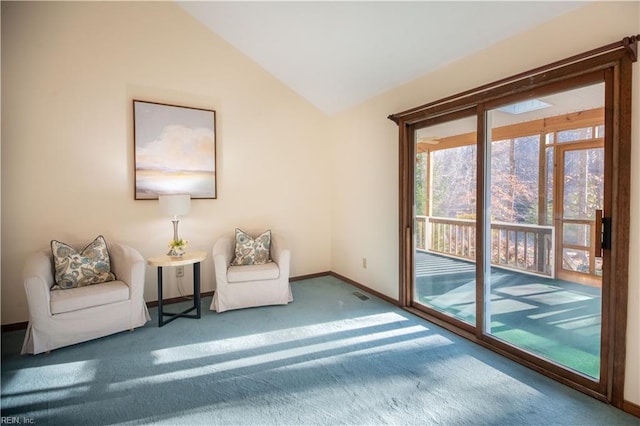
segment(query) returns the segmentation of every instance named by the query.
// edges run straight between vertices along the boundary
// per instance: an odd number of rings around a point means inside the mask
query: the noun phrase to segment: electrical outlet
[[[178,266],[175,268],[176,276],[177,277],[184,277],[184,266]]]
[[[367,260],[364,256],[362,259],[362,268],[366,269],[367,267]]]

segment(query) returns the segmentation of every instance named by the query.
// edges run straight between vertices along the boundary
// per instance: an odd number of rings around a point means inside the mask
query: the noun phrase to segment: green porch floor
[[[598,379],[600,366],[601,310],[601,292],[599,288],[495,268],[491,268],[491,300],[490,304],[491,320],[491,335],[506,342],[581,373]],[[416,290],[414,299],[420,303],[475,325],[475,263],[419,251],[416,254]]]

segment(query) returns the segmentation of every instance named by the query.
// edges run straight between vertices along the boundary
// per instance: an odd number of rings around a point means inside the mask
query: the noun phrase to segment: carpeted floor
[[[203,299],[204,314],[201,320],[179,319],[159,329],[155,317],[145,327],[36,356],[18,356],[24,332],[2,333],[2,415],[24,423],[70,425],[141,424],[203,424],[236,425],[250,424],[315,425],[347,424],[440,425],[640,425],[640,420],[540,375],[372,296],[367,301],[354,295],[355,288],[330,276],[292,283],[295,302],[287,306],[264,307],[218,314],[208,310],[209,298]]]

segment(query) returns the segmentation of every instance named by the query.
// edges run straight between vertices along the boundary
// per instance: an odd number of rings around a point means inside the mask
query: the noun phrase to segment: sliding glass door
[[[632,37],[532,70],[390,115],[399,128],[399,265],[399,302],[402,307],[581,391],[622,408],[624,392],[628,292],[629,246],[632,64],[636,59],[638,37]]]
[[[605,163],[605,86],[602,80],[587,84],[566,85],[559,91],[542,91],[536,98],[511,96],[484,106],[418,123],[412,127],[413,150],[415,154],[413,181],[413,254],[411,300],[412,306],[497,344],[528,359],[553,365],[597,383],[601,376],[603,319],[603,258],[598,245],[601,241],[601,211],[608,211],[604,196],[608,187]]]

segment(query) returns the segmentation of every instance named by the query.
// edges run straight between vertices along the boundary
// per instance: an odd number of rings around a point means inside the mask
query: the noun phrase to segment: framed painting
[[[159,195],[172,194],[188,194],[194,199],[217,199],[216,170],[215,110],[172,105],[138,100],[133,100],[135,167],[135,200],[157,199]]]

